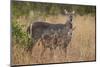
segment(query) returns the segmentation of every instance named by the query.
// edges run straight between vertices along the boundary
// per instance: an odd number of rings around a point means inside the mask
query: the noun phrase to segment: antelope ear
[[[64,10],[65,14],[68,14],[68,12],[65,8]]]
[[[72,14],[75,14],[75,11],[73,9]]]

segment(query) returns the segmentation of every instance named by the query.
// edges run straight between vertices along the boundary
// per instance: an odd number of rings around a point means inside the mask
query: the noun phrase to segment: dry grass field
[[[43,49],[43,47],[41,43],[42,42],[38,42],[41,44],[39,46],[36,44],[34,48],[32,48],[31,54],[30,52],[26,52],[23,48],[21,48],[18,46],[16,45],[18,44],[13,41],[12,44],[12,64],[22,64],[20,65],[27,64],[38,64],[53,63],[69,62],[85,61],[92,61],[96,60],[95,49],[96,49],[95,34],[96,36],[95,27],[96,22],[95,20],[95,16],[87,15],[82,16],[78,15],[76,15],[75,17],[74,15],[73,21],[73,25],[75,28],[73,32],[72,39],[67,48],[66,56],[65,58],[65,54],[61,49],[60,51],[58,47],[55,51],[54,49],[54,54],[52,57],[51,54],[50,49],[47,49],[44,54],[45,55],[41,56],[40,55]],[[55,23],[59,23],[64,24],[61,22],[65,22],[66,21],[66,17],[64,16],[58,15],[60,16],[50,16],[46,17],[46,19],[42,21],[45,21]],[[27,23],[31,21],[32,20],[28,20],[31,18],[27,19],[29,18],[26,19],[25,17],[20,17],[19,19],[18,17],[18,22],[24,24],[29,24]]]

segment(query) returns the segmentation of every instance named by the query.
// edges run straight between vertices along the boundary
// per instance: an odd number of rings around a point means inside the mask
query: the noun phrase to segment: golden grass
[[[41,43],[40,43],[39,47],[37,44],[32,50],[32,54],[31,54],[27,52],[23,49],[19,48],[16,44],[15,46],[16,43],[13,43],[12,50],[12,64],[34,64],[49,63],[53,63],[68,62],[83,61],[91,61],[96,60],[95,55],[95,47],[96,49],[95,45],[96,47],[95,40],[95,16],[88,15],[82,16],[77,15],[77,16],[74,17],[73,22],[73,26],[75,26],[76,27],[74,31],[73,32],[72,39],[69,45],[68,46],[66,55],[66,59],[63,51],[58,49],[58,47],[55,51],[54,49],[54,53],[53,57],[51,57],[51,53],[49,49],[47,49],[42,57],[40,55],[43,49],[43,47]],[[61,23],[66,21],[66,17],[64,16],[59,15],[59,16],[54,17],[52,16],[48,16],[45,20],[45,21],[55,23]],[[21,22],[25,22],[25,24],[29,24],[27,23],[29,19],[26,20],[22,18],[22,19],[19,20],[20,24]]]

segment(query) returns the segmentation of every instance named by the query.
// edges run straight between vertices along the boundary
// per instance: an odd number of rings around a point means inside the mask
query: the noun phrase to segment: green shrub
[[[12,21],[12,36],[14,40],[20,47],[25,49],[26,50],[30,50],[32,47],[32,39],[28,37],[30,36],[27,34],[28,33],[22,30],[22,26],[15,21]]]

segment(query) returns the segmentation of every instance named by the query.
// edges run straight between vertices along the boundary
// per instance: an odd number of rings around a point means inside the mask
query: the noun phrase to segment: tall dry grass
[[[42,57],[40,55],[43,49],[43,47],[40,41],[40,45],[38,47],[37,43],[34,48],[32,48],[31,54],[29,51],[29,53],[24,50],[24,49],[19,47],[19,46],[16,45],[18,44],[13,42],[12,51],[12,64],[34,64],[49,63],[53,63],[68,62],[84,61],[91,61],[96,60],[95,55],[96,44],[95,43],[95,22],[96,24],[95,20],[95,16],[87,15],[82,16],[78,15],[77,15],[75,16],[74,17],[73,22],[73,26],[76,27],[74,31],[73,32],[72,39],[69,45],[68,46],[66,56],[66,57],[65,59],[64,53],[63,51],[58,49],[58,47],[55,51],[54,49],[54,53],[53,57],[51,57],[51,53],[49,49],[47,49]],[[46,21],[50,23],[51,22],[55,24],[56,23],[63,23],[65,22],[67,18],[64,16],[58,15],[60,16],[49,16],[45,18],[45,22]],[[31,21],[29,19],[31,18],[27,18],[27,19],[24,17],[25,18],[21,17],[17,19],[19,20],[18,21],[19,23],[28,25],[29,23],[27,22]],[[26,25],[26,27],[25,30],[27,27]]]

